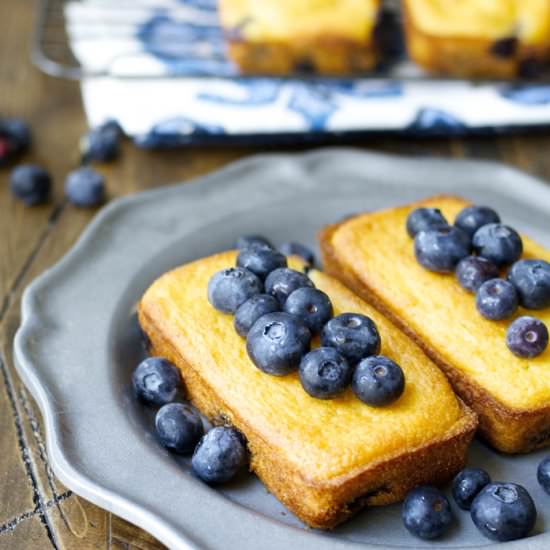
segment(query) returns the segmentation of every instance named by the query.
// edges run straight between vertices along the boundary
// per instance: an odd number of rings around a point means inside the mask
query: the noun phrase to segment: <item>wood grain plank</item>
[[[120,518],[112,515],[112,527],[111,531],[112,535],[112,548],[118,550],[162,550],[166,547],[154,539],[151,535]]]
[[[20,515],[34,510],[36,505],[33,486],[23,458],[23,453],[25,448],[20,432],[20,425],[16,426],[15,417],[14,402],[15,396],[9,394],[4,379],[0,385],[0,454],[2,458],[0,472],[0,526],[4,525]],[[0,378],[4,378],[6,374],[4,364],[0,364],[1,371]]]
[[[49,78],[33,68],[30,62],[30,39],[33,21],[33,0],[3,0],[0,5],[0,116],[22,117],[32,125],[34,141],[33,149],[22,161],[40,163],[50,171],[55,182],[52,200],[49,204],[30,209],[13,199],[9,191],[9,168],[0,169],[0,235],[0,307],[0,317],[6,306],[6,299],[30,256],[35,251],[48,228],[52,216],[61,199],[63,180],[68,170],[76,164],[78,157],[78,139],[85,125],[77,83]]]
[[[48,538],[38,515],[34,515],[31,517],[23,520],[13,529],[8,530],[0,534],[0,550],[38,549],[42,550],[55,549],[55,547],[51,540]]]

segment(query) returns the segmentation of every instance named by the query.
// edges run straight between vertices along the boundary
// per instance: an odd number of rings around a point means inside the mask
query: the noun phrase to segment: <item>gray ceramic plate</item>
[[[315,246],[315,234],[321,226],[350,213],[394,205],[436,193],[453,192],[497,208],[506,221],[550,246],[550,188],[526,175],[498,164],[394,157],[347,150],[327,150],[296,156],[264,156],[248,159],[194,183],[160,189],[113,202],[98,215],[69,254],[28,288],[23,299],[23,321],[15,342],[18,370],[39,404],[45,419],[49,453],[56,474],[65,484],[80,495],[146,529],[171,548],[307,549],[434,547],[408,536],[399,519],[399,506],[367,510],[329,535],[306,529],[250,474],[217,492],[190,476],[187,460],[177,460],[159,447],[151,432],[152,413],[135,404],[129,392],[130,373],[139,360],[141,347],[131,311],[143,292],[156,277],[173,266],[231,247],[238,235],[253,232],[263,233],[278,244],[292,238]],[[534,537],[499,547],[530,549],[550,547],[550,499],[537,485],[535,471],[543,453],[511,458],[495,454],[480,443],[473,444],[469,463],[487,468],[495,479],[524,483],[539,505],[539,519]],[[491,544],[474,529],[467,513],[455,510],[458,519],[449,535],[437,542],[436,547],[471,548]]]

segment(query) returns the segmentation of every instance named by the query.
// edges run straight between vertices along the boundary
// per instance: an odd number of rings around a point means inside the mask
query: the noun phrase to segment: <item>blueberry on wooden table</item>
[[[115,160],[119,155],[119,148],[122,131],[119,125],[114,121],[110,121],[90,130],[80,139],[80,149],[82,162],[86,163],[91,161],[106,162]]]
[[[21,154],[27,151],[31,144],[31,133],[29,125],[23,120],[15,118],[5,118],[0,120],[0,167],[6,164]]]
[[[10,188],[13,195],[27,206],[32,206],[41,204],[47,201],[50,193],[51,183],[51,179],[49,173],[43,168],[37,165],[31,164],[18,165],[11,173],[10,178]]]
[[[68,201],[74,205],[82,208],[99,206],[105,199],[105,182],[103,176],[94,170],[88,167],[81,167],[69,173],[65,182],[65,195]]]

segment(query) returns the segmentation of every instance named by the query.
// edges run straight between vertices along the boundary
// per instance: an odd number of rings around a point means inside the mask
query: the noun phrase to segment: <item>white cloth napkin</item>
[[[402,81],[381,79],[317,80],[297,80],[238,77],[236,68],[225,58],[223,38],[218,22],[215,0],[97,0],[71,0],[65,6],[68,36],[75,56],[89,75],[82,82],[84,104],[90,125],[94,126],[110,118],[116,119],[127,133],[143,146],[164,146],[206,141],[273,139],[281,135],[299,138],[305,134],[344,134],[350,132],[392,132],[458,134],[486,130],[502,131],[528,127],[550,125],[550,84],[474,84],[466,82]]]

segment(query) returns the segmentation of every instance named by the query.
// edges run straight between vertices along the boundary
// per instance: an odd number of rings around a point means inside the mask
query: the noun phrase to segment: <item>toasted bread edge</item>
[[[550,406],[536,409],[522,410],[508,407],[446,360],[435,349],[430,346],[393,311],[390,304],[386,303],[373,285],[369,286],[339,261],[337,253],[332,245],[332,236],[349,218],[342,222],[324,227],[318,235],[325,272],[338,279],[359,296],[378,310],[420,346],[423,350],[446,375],[457,395],[476,412],[479,418],[479,433],[490,445],[502,452],[512,454],[526,453],[550,445]],[[449,195],[439,195],[432,198],[460,198]],[[422,206],[423,200],[410,206]]]

